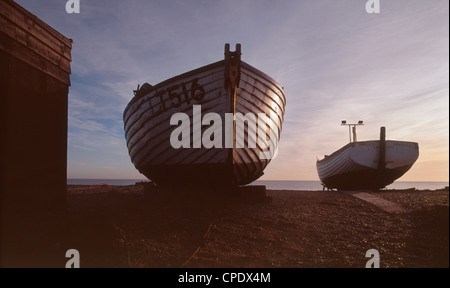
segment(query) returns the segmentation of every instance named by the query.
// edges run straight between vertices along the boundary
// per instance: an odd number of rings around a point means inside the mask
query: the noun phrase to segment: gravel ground
[[[369,193],[398,204],[406,209],[407,213],[389,213],[367,202],[339,192],[325,191],[269,191],[267,201],[250,203],[238,197],[225,197],[202,191],[177,191],[175,200],[168,197],[141,198],[142,186],[68,186],[69,206],[65,221],[69,223],[61,248],[75,248],[80,251],[82,267],[214,267],[258,268],[287,267],[291,268],[338,267],[364,268],[369,258],[364,257],[369,249],[377,249],[380,255],[380,267],[449,267],[449,190],[431,191],[382,191]]]

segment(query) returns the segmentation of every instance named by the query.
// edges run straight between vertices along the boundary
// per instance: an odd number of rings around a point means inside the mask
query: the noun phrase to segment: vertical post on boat
[[[351,130],[351,125],[348,125],[349,131],[349,143],[353,142],[352,141]]]
[[[381,170],[385,169],[385,165],[386,165],[385,161],[386,147],[386,129],[385,127],[381,127],[380,133],[379,154],[379,158],[378,169]]]
[[[236,44],[236,50],[233,52],[230,51],[230,44],[227,43],[225,46],[225,74],[224,76],[225,80],[224,87],[226,91],[227,102],[227,113],[231,113],[235,114],[236,110],[236,92],[239,87],[241,72],[241,44]],[[228,153],[227,162],[227,173],[229,173],[228,177],[229,177],[232,182],[233,176],[233,170],[234,148],[231,148],[230,148]],[[233,147],[236,139],[235,133],[236,129],[234,121],[233,122]]]
[[[341,125],[344,126],[348,126],[349,128],[349,141],[350,143],[355,142],[357,142],[357,139],[356,126],[363,125],[364,125],[364,121],[358,121],[358,123],[347,123],[347,121],[346,120],[342,120]],[[353,142],[352,139],[352,133],[353,135]]]

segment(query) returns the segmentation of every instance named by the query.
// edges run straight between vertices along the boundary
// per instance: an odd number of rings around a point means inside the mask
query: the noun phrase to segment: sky
[[[242,44],[242,60],[269,75],[284,87],[287,100],[286,114],[277,157],[267,167],[262,180],[317,180],[316,159],[331,153],[348,143],[348,129],[340,125],[342,119],[352,123],[363,119],[365,125],[358,127],[358,140],[379,140],[380,126],[387,128],[387,139],[418,142],[420,150],[419,160],[399,181],[449,181],[449,0],[380,0],[380,13],[366,13],[366,0],[112,0],[80,0],[80,13],[67,14],[65,0],[15,0],[19,4],[73,41],[68,119],[68,178],[89,179],[145,179],[131,163],[126,146],[123,124],[123,112],[138,84],[148,83],[156,84],[174,76],[223,59],[224,43],[230,43],[233,49],[236,43]]]

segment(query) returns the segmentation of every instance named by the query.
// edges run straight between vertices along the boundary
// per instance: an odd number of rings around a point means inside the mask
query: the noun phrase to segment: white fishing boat
[[[235,52],[230,52],[228,43],[225,47],[225,60],[214,63],[180,75],[153,86],[146,83],[135,91],[135,95],[124,111],[124,125],[128,151],[134,166],[144,175],[157,183],[184,184],[182,185],[208,183],[214,185],[243,185],[251,183],[263,175],[264,170],[272,157],[264,157],[273,148],[277,146],[281,132],[285,111],[286,99],[282,87],[272,78],[241,60],[241,47],[238,43]],[[256,126],[254,117],[240,126],[235,120],[235,115],[258,115],[263,112],[272,125]],[[187,118],[192,121],[183,127],[183,120]],[[235,131],[240,129],[244,132],[244,136]],[[259,134],[260,129],[265,132]]]
[[[356,141],[356,127],[353,126],[354,140],[329,156],[327,155],[316,163],[319,176],[323,186],[330,189],[349,190],[378,190],[383,188],[392,183],[403,175],[411,168],[418,158],[419,154],[419,150],[418,143],[412,142],[386,140],[385,135],[385,128],[381,127],[380,140],[370,141]],[[358,124],[346,124],[343,120],[343,125],[358,125]]]

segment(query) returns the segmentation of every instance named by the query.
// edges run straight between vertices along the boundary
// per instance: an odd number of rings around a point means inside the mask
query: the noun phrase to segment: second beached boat
[[[135,95],[124,111],[124,126],[127,145],[132,162],[141,173],[158,184],[198,184],[207,183],[217,186],[246,185],[261,177],[276,149],[280,135],[285,111],[286,99],[282,88],[275,80],[241,60],[241,46],[236,44],[236,51],[231,52],[228,43],[225,47],[225,59],[172,78],[154,86],[146,84],[136,90]]]
[[[419,149],[418,144],[414,142],[396,141],[386,141],[385,136],[385,128],[381,127],[380,140],[357,142],[354,135],[354,141],[346,145],[340,149],[316,163],[319,177],[324,187],[331,189],[348,190],[378,190],[392,183],[406,173],[412,166],[418,158],[419,154]],[[353,127],[355,136],[355,127]],[[343,120],[343,125],[346,125]]]

